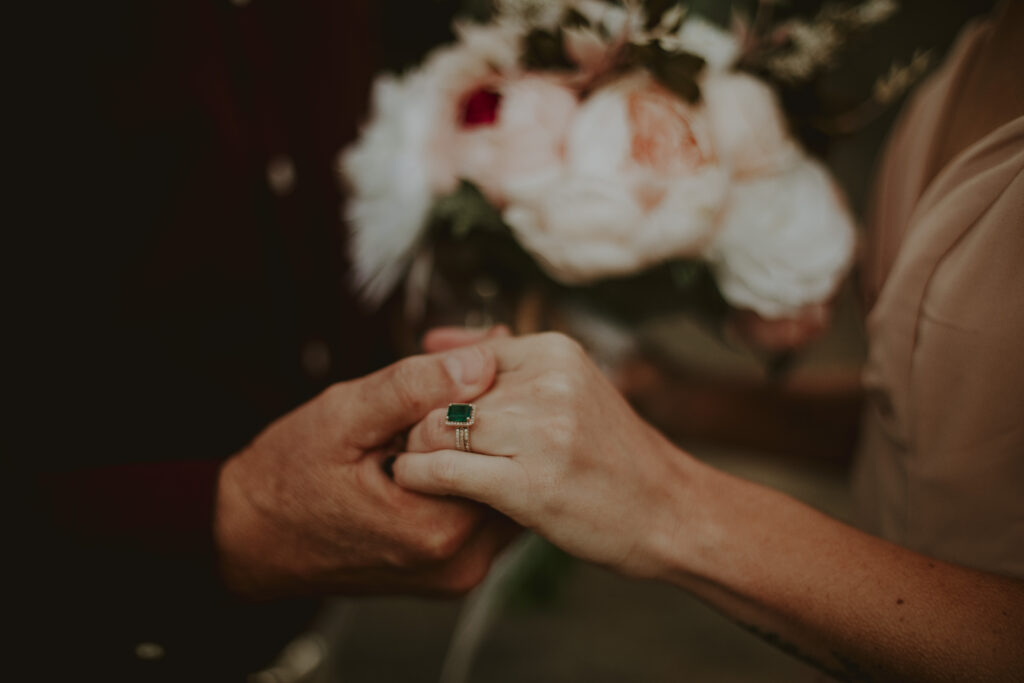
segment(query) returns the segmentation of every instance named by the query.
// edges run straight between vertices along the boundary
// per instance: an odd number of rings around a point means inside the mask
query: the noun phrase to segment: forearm
[[[807,659],[841,680],[1014,680],[1024,668],[1024,583],[940,562],[855,530],[779,493],[694,463],[679,491],[682,524],[661,539],[664,562],[659,575],[706,600],[755,633],[792,654]]]

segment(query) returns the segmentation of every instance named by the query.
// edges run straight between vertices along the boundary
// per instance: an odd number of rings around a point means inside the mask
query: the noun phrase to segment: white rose
[[[554,278],[567,283],[584,282],[601,276],[631,272],[646,265],[633,243],[637,227],[643,220],[642,209],[626,186],[614,178],[585,177],[564,177],[553,184],[544,184],[530,201],[511,204],[502,215],[521,243]]]
[[[351,230],[351,254],[355,283],[368,303],[377,305],[383,301],[400,278],[407,260],[423,228],[423,223],[432,201],[432,172],[428,160],[428,150],[434,126],[433,114],[439,107],[437,91],[421,73],[401,79],[385,76],[377,79],[373,86],[371,104],[373,119],[356,144],[344,152],[340,159],[341,173],[352,191],[344,211]]]
[[[662,88],[644,73],[627,77],[596,92],[580,107],[568,133],[565,169],[561,177],[545,177],[508,186],[509,205],[503,216],[521,244],[530,251],[555,279],[568,283],[580,283],[603,277],[628,274],[668,259],[699,253],[712,236],[726,191],[726,174],[718,167],[711,149],[701,108],[690,106]]]
[[[826,300],[835,290],[852,261],[855,239],[853,221],[838,192],[824,168],[814,160],[804,159],[783,173],[734,182],[720,228],[707,254],[723,296],[733,306],[753,310],[767,319],[795,315],[803,306]]]
[[[667,49],[682,49],[703,57],[710,71],[723,71],[731,68],[739,56],[740,48],[739,43],[733,34],[696,15],[691,15],[683,24],[675,36],[663,38],[662,42]]]
[[[452,155],[456,174],[477,184],[496,206],[504,206],[508,186],[531,182],[539,177],[549,178],[560,174],[564,159],[564,144],[566,133],[578,106],[575,92],[547,78],[539,76],[527,76],[502,83],[497,89],[499,100],[494,123],[469,127],[456,132],[452,145],[446,150],[438,150],[438,156]]]
[[[734,174],[741,176],[773,172],[787,168],[800,158],[800,151],[790,136],[780,107],[773,91],[763,82],[749,75],[738,73],[709,74],[702,82],[702,94],[708,114],[715,148],[722,162],[728,166]]]
[[[456,187],[457,169],[451,154],[437,153],[447,148],[457,128],[456,110],[462,94],[495,77],[495,69],[512,70],[517,69],[520,33],[512,26],[455,25],[459,43],[434,50],[422,66],[400,77],[380,76],[374,83],[371,95],[371,116],[358,141],[339,156],[339,170],[351,193],[344,212],[351,231],[351,252],[355,283],[367,303],[379,305],[397,284],[422,234],[434,197]]]

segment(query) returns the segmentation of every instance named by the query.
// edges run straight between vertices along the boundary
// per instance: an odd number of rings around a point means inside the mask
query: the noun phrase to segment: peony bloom
[[[459,42],[433,51],[422,66],[400,77],[382,76],[375,81],[371,97],[371,116],[357,143],[343,153],[339,160],[340,174],[352,190],[344,218],[350,223],[354,280],[368,304],[379,305],[400,280],[407,263],[421,237],[435,196],[453,190],[457,183],[456,165],[448,144],[461,124],[458,109],[462,96],[499,79],[500,73],[518,70],[520,32],[511,26],[456,25]]]
[[[789,135],[779,104],[772,90],[764,83],[749,75],[737,73],[709,74],[702,84],[702,91],[715,148],[723,163],[737,176],[749,176],[784,170],[793,165],[801,156],[801,152]]]
[[[824,301],[834,292],[852,261],[855,238],[854,225],[840,195],[824,168],[812,159],[802,159],[787,171],[734,182],[720,229],[706,253],[723,296],[733,306],[752,310],[767,319],[794,316],[806,305]]]
[[[375,305],[381,303],[401,277],[406,262],[423,228],[423,222],[433,200],[431,170],[426,158],[432,133],[432,118],[425,113],[439,109],[436,90],[425,74],[417,73],[403,78],[381,77],[374,83],[371,102],[372,124],[365,129],[359,143],[345,151],[340,160],[341,173],[353,191],[345,209],[345,217],[352,229],[351,249],[355,283],[367,301]]]
[[[704,58],[708,68],[712,72],[729,70],[739,57],[740,45],[735,35],[696,15],[687,18],[676,35],[662,39],[662,44],[668,49],[679,49],[694,53]]]
[[[822,166],[806,157],[791,138],[776,97],[766,84],[748,75],[737,73],[711,73],[704,79],[702,90],[716,150],[732,175],[729,196],[717,235],[707,252],[722,295],[733,306],[752,310],[766,318],[792,317],[808,306],[828,299],[852,262],[854,243],[853,221],[840,195]]]
[[[565,136],[578,106],[576,95],[573,91],[544,76],[527,76],[506,81],[499,86],[493,120],[488,123],[484,119],[477,125],[463,125],[453,133],[448,153],[456,176],[474,182],[496,206],[505,206],[507,187],[558,175],[564,163]],[[478,91],[470,94],[470,103],[476,98],[482,110],[481,97]],[[474,115],[487,117],[479,111]]]
[[[456,25],[457,44],[433,51],[422,66],[401,77],[382,77],[374,84],[371,119],[358,142],[341,157],[342,172],[353,190],[346,214],[351,226],[355,280],[369,304],[380,304],[401,277],[422,236],[434,200],[454,190],[461,178],[475,183],[498,209],[518,240],[556,280],[572,284],[635,273],[660,262],[683,257],[703,257],[711,263],[723,295],[733,305],[769,318],[792,316],[829,297],[847,268],[853,253],[852,219],[824,170],[806,157],[790,136],[775,95],[765,83],[731,70],[739,51],[736,39],[697,17],[689,17],[674,31],[679,14],[666,13],[660,25],[648,31],[638,5],[619,6],[596,0],[502,0],[506,12],[489,25]],[[669,52],[685,50],[700,54],[708,64],[700,78],[702,99],[691,105],[663,87],[645,70],[618,76],[616,61],[627,43],[643,45],[654,40]],[[576,70],[525,72],[519,62],[526,30],[555,27],[568,6],[585,16],[580,26],[564,27],[564,47]]]
[[[662,261],[681,256],[696,255],[711,238],[725,193],[726,177],[714,156],[702,108],[689,106],[655,83],[645,72],[628,76],[597,91],[581,106],[568,131],[565,165],[559,177],[528,180],[508,185],[509,204],[503,216],[519,240],[558,281],[577,284],[608,276],[628,274]]]

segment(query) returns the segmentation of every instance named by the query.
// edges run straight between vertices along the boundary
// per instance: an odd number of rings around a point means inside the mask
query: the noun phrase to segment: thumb
[[[348,411],[354,433],[353,443],[365,449],[385,443],[423,418],[432,410],[452,402],[466,402],[475,399],[490,387],[496,374],[497,364],[493,351],[481,346],[468,346],[443,353],[409,357],[353,383],[354,395]]]

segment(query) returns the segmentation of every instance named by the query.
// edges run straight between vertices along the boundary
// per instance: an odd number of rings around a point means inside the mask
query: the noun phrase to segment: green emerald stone
[[[472,416],[472,404],[454,403],[448,406],[446,420],[451,423],[465,423],[469,422]]]

